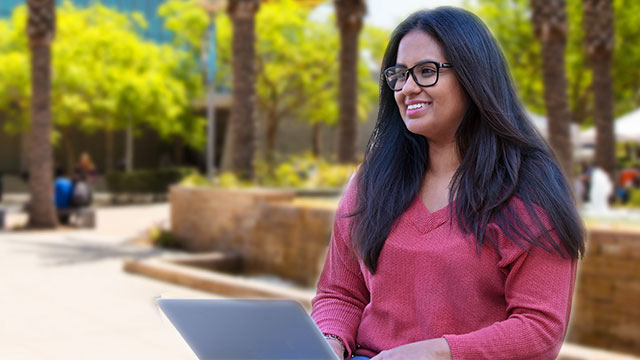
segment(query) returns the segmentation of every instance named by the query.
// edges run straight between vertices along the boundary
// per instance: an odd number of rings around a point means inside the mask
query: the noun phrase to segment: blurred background
[[[640,81],[639,2],[635,0],[496,0],[404,1],[366,0],[65,0],[1,0],[0,11],[0,223],[5,271],[18,266],[37,279],[52,259],[75,265],[76,273],[115,271],[124,284],[135,274],[163,280],[147,288],[148,295],[186,291],[166,288],[168,282],[193,285],[179,266],[244,275],[275,287],[267,294],[248,289],[227,292],[203,272],[199,289],[185,296],[289,296],[307,305],[329,241],[332,217],[341,192],[362,157],[376,120],[381,61],[391,30],[408,15],[417,9],[447,5],[470,9],[486,23],[502,47],[519,95],[533,122],[551,146],[570,180],[588,231],[588,251],[580,269],[565,358],[632,358],[640,355]],[[74,275],[52,272],[59,282],[85,284]],[[33,355],[16,343],[11,359]],[[29,337],[30,332],[5,330],[4,335]],[[15,300],[4,299],[6,305],[16,305],[24,294],[17,290]],[[69,357],[63,350],[51,350],[50,358]],[[16,289],[23,289],[24,280],[10,278]],[[118,265],[109,269],[97,267],[103,260]],[[174,275],[163,277],[168,265]],[[31,252],[20,247],[32,243]]]

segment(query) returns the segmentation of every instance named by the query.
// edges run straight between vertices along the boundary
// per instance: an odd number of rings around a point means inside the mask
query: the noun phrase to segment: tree
[[[356,110],[357,98],[357,87],[358,39],[366,9],[365,0],[334,0],[340,37],[340,63],[339,102],[340,106],[339,123],[338,160],[343,163],[354,162],[357,136],[357,114]]]
[[[147,26],[140,14],[123,14],[98,4],[85,8],[76,8],[68,1],[57,9],[58,31],[53,49],[52,110],[54,125],[52,136],[54,144],[61,143],[65,151],[67,168],[71,168],[75,162],[77,150],[69,133],[74,129],[88,134],[103,130],[106,135],[107,160],[103,168],[108,171],[114,163],[114,131],[129,129],[132,136],[143,127],[154,130],[164,139],[179,137],[192,147],[201,147],[204,139],[202,129],[205,120],[193,114],[190,101],[203,91],[200,78],[191,74],[186,65],[190,60],[190,53],[167,45],[159,45],[142,39],[136,30]],[[20,7],[14,11],[10,22],[0,21],[4,36],[0,38],[0,109],[10,120],[5,126],[5,130],[15,132],[22,131],[29,122],[21,114],[26,113],[29,103],[27,89],[28,74],[21,62],[27,50],[24,31],[26,20],[26,8]],[[133,146],[127,146],[126,151],[129,160],[133,157]]]
[[[321,146],[319,137],[322,125],[335,126],[338,122],[338,100],[339,64],[338,57],[339,35],[331,19],[326,20],[313,18],[310,14],[310,9],[296,0],[272,0],[261,5],[256,17],[256,47],[258,115],[265,127],[265,157],[270,163],[275,157],[278,130],[283,119],[296,119],[311,126],[313,135],[311,143],[316,145],[316,154]],[[364,120],[375,105],[378,94],[378,70],[388,37],[388,32],[374,27],[364,27],[362,50],[369,56],[359,59],[357,70],[358,74],[358,91],[357,116]],[[195,56],[200,53],[201,37],[206,27],[206,15],[194,2],[172,0],[164,4],[160,11],[165,20],[165,26],[174,32],[176,44],[186,48]],[[220,89],[230,88],[236,85],[229,77],[231,56],[231,25],[227,16],[217,16],[217,31],[218,57],[216,79],[216,87]],[[199,72],[199,67],[191,71]]]
[[[312,125],[312,146],[315,155],[319,155],[321,126],[325,124],[331,126],[338,124],[339,87],[341,80],[337,49],[339,42],[339,36],[334,25],[311,18],[309,9],[291,0],[280,0],[264,4],[257,18],[258,32],[257,58],[258,66],[258,91],[259,109],[265,120],[266,140],[265,156],[268,164],[273,165],[276,140],[279,126],[284,119],[293,118]],[[355,109],[357,118],[366,119],[378,96],[377,73],[373,75],[372,66],[362,59],[357,64],[355,71],[358,75],[357,89],[360,93]],[[380,43],[386,42],[386,37],[373,28],[365,28],[367,50],[371,55],[370,61],[379,62],[382,56]],[[354,148],[356,139],[352,139]],[[378,63],[373,68],[377,71]]]
[[[473,11],[483,19],[499,42],[508,62],[521,98],[529,110],[536,113],[544,113],[543,93],[544,89],[540,71],[541,67],[540,44],[533,31],[529,0],[486,0],[473,7]],[[638,90],[640,81],[640,43],[634,40],[640,37],[640,29],[637,25],[637,15],[640,11],[640,2],[633,0],[617,0],[613,2],[615,20],[614,24],[616,37],[612,68],[614,99],[614,108],[616,116],[626,113],[640,106],[640,94]],[[569,28],[565,61],[569,86],[568,91],[572,118],[573,122],[585,126],[593,124],[592,98],[593,98],[591,85],[592,73],[589,68],[584,39],[583,12],[582,0],[567,0]]]
[[[255,15],[259,6],[259,0],[237,0],[229,3],[228,12],[233,24],[233,49],[232,53],[233,83],[233,89],[232,106],[230,118],[232,149],[232,169],[241,179],[252,179],[254,175],[253,168],[253,163],[255,151],[256,101],[255,38]]]
[[[611,0],[583,0],[583,23],[585,35],[585,44],[593,76],[592,87],[594,98],[598,102],[594,105],[593,110],[596,127],[596,139],[595,162],[597,166],[605,170],[611,179],[615,179],[616,164],[615,149],[615,139],[613,119],[613,108],[614,104],[613,81],[611,73],[614,47],[614,36],[613,13]]]
[[[50,140],[52,127],[51,104],[51,44],[53,40],[55,29],[55,0],[27,0],[28,15],[27,31],[31,56],[31,75],[32,93],[31,112],[32,118],[30,140],[29,179],[30,204],[29,209],[29,226],[37,228],[51,228],[56,227],[57,223],[53,201],[53,152]]]
[[[544,81],[544,96],[547,112],[549,140],[552,147],[561,166],[568,177],[572,176],[572,147],[570,129],[570,116],[567,92],[567,84],[565,68],[565,53],[567,34],[567,24],[565,4],[564,0],[531,0],[531,6],[533,11],[532,18],[535,32],[542,45],[542,65]]]

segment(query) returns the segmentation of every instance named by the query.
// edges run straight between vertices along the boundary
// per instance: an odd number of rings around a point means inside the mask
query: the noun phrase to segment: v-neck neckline
[[[414,198],[407,212],[407,214],[416,227],[421,233],[425,233],[435,229],[450,220],[450,214],[453,203],[449,203],[443,207],[432,212],[425,205],[419,192]]]

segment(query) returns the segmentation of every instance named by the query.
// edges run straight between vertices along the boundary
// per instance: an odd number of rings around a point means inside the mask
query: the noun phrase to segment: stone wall
[[[640,229],[620,229],[600,227],[590,227],[585,258],[580,264],[573,307],[572,320],[568,337],[569,341],[586,345],[640,355]]]
[[[246,256],[245,264],[250,261],[250,268],[267,273],[273,273],[307,286],[315,286],[322,267],[330,239],[334,214],[335,210],[311,205],[304,206],[291,204],[273,204],[263,204],[260,210],[260,216],[253,231],[245,244],[243,252]]]
[[[221,251],[238,254],[243,260],[245,272],[254,273],[274,274],[305,286],[314,286],[320,271],[331,233],[334,210],[325,206],[301,205],[293,204],[294,193],[289,191],[269,190],[233,190],[214,188],[192,188],[175,186],[170,189],[171,231],[180,239],[187,250],[198,252]]]

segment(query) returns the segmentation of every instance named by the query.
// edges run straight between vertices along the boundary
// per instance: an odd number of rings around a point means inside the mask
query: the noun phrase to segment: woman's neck
[[[452,176],[458,168],[460,164],[460,160],[457,147],[455,142],[440,144],[429,142],[429,166],[426,172],[436,176]]]

